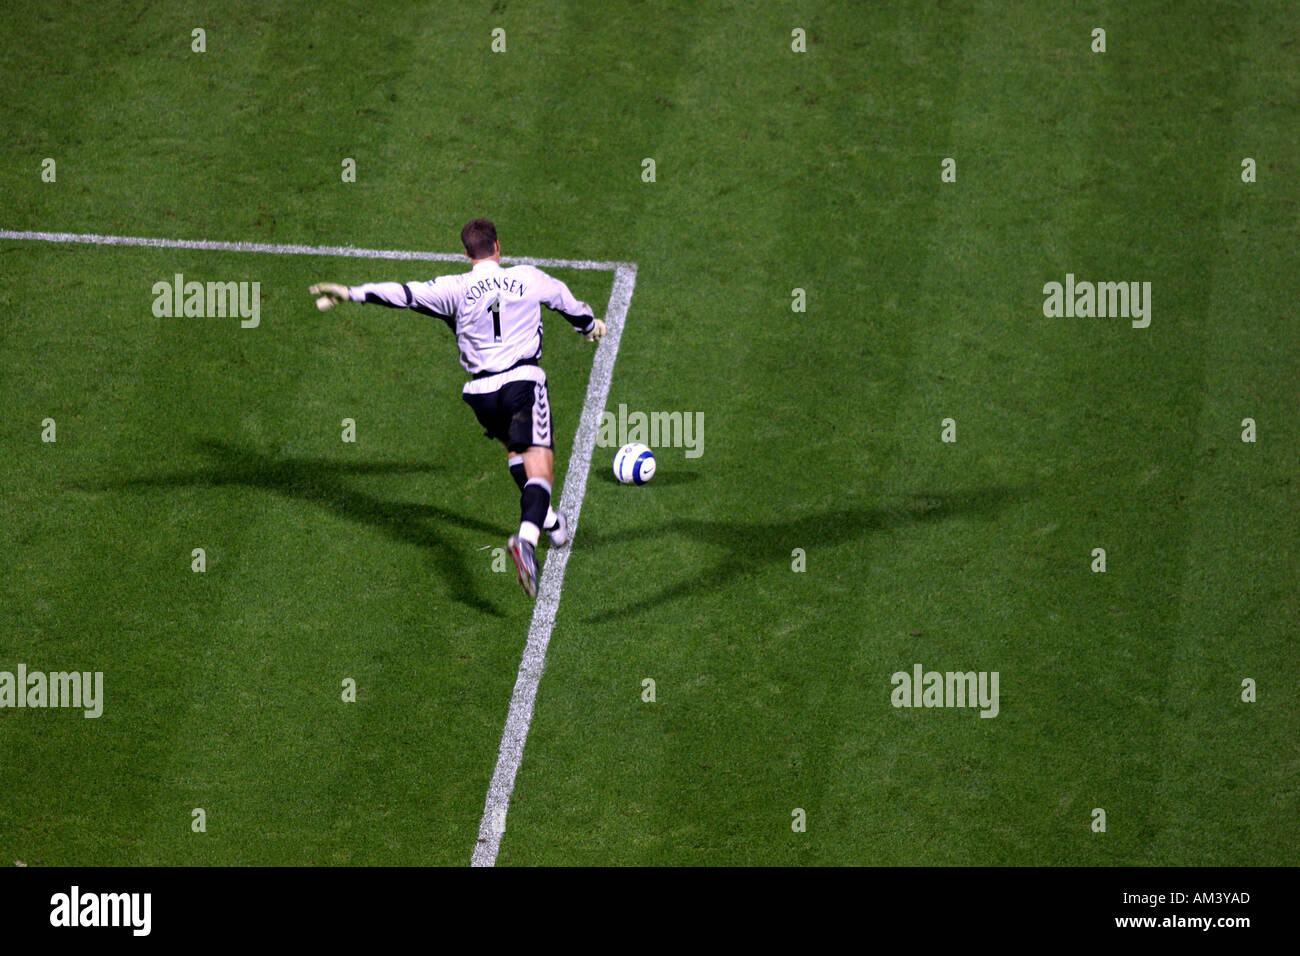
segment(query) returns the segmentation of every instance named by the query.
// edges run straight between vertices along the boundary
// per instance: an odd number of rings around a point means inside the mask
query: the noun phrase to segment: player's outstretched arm
[[[333,307],[339,303],[348,301],[386,306],[392,308],[413,308],[419,311],[427,307],[424,300],[435,293],[431,283],[376,282],[353,286],[346,286],[334,283],[321,283],[310,286],[309,292],[317,296],[316,306],[323,311]]]

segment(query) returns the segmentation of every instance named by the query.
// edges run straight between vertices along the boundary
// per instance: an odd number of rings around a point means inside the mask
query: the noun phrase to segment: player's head
[[[461,232],[461,239],[467,255],[473,261],[490,258],[499,254],[499,245],[494,224],[489,220],[481,218],[475,218],[466,223]]]

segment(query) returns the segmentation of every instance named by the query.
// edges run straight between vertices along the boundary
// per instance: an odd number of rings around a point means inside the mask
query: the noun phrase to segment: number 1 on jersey
[[[488,308],[492,315],[494,339],[494,343],[501,343],[500,308],[500,299],[498,295],[488,306]]]

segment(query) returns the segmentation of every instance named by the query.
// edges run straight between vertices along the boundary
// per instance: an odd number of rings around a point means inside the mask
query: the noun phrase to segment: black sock
[[[521,522],[520,537],[536,546],[538,535],[544,524],[550,504],[551,490],[549,482],[541,478],[532,478],[527,481],[521,495]]]
[[[527,481],[525,469],[522,457],[516,456],[508,458],[510,473],[521,493],[523,490]]]

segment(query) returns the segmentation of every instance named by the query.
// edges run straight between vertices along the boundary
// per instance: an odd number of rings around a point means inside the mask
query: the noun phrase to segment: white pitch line
[[[560,508],[569,522],[570,546],[546,552],[536,603],[502,735],[496,766],[489,787],[470,866],[494,866],[505,827],[506,817],[529,730],[549,642],[557,614],[566,567],[576,535],[601,415],[605,408],[624,323],[630,304],[637,271],[636,264],[620,264],[616,269],[605,320],[607,330],[594,358],[587,392],[566,473]]]
[[[28,240],[49,242],[238,252],[385,259],[466,262],[464,253],[444,253],[415,250],[387,250],[359,248],[348,246],[321,246],[156,238],[0,229],[0,239]],[[540,268],[567,268],[593,270],[614,270],[631,264],[618,262],[502,256],[503,261],[536,266]]]

